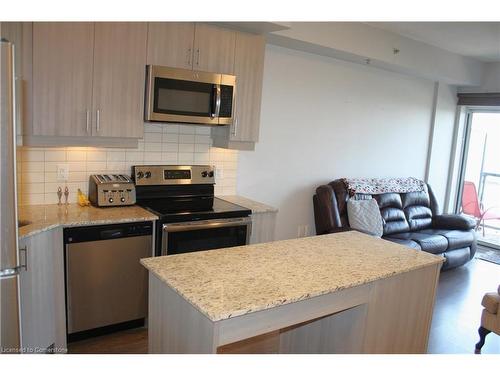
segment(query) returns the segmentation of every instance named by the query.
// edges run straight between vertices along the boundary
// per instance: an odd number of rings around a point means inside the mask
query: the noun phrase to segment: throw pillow
[[[377,237],[381,237],[383,233],[383,224],[382,219],[378,205],[375,199],[371,199],[359,200],[349,199],[347,203],[347,211],[349,224],[351,228]]]

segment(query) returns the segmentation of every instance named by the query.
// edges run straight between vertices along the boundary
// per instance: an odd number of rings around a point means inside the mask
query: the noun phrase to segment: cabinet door
[[[147,39],[147,23],[112,23],[95,23],[94,75],[93,86],[93,130],[95,136],[106,137],[142,138],[144,127],[144,104],[145,74]]]
[[[33,90],[32,94],[33,104],[33,135],[50,136],[84,136],[91,135],[90,122],[92,91],[92,80],[94,28],[94,23],[33,23]]]
[[[28,266],[20,272],[20,287],[22,342],[22,347],[32,350],[44,351],[53,346],[57,350],[66,350],[66,329],[64,283],[64,270],[62,230],[58,228],[32,236],[20,241],[20,249],[26,249],[21,251],[21,263]]]
[[[235,60],[235,64],[234,73],[237,78],[235,103],[233,124],[231,125],[230,140],[237,141],[254,142],[258,141],[260,121],[261,100],[264,62],[265,40],[263,36],[244,33],[237,33],[236,39]]]
[[[193,60],[194,27],[194,23],[180,22],[154,22],[148,24],[147,59],[147,64],[164,66],[188,69],[192,69]]]
[[[215,26],[197,23],[195,30],[193,65],[194,70],[213,72],[218,73],[233,74],[234,70],[234,62],[235,42],[236,32],[231,30],[220,28]]]

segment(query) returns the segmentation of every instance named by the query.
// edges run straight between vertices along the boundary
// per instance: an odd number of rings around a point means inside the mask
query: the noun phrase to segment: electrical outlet
[[[305,224],[303,225],[298,225],[297,230],[297,238],[299,238],[306,237],[310,235],[309,225]]]
[[[298,225],[297,230],[297,238],[301,238],[302,236],[302,225]]]
[[[214,175],[216,179],[222,179],[223,177],[223,168],[221,167],[217,167],[216,169],[215,167],[215,171]]]
[[[57,181],[59,182],[63,182],[68,180],[69,176],[69,168],[68,164],[58,164],[57,167]]]

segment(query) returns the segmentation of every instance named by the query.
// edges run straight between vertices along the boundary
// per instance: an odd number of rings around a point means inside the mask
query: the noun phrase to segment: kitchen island
[[[142,259],[141,263],[149,270],[149,352],[157,353],[425,353],[442,258],[357,232],[352,231],[342,233],[162,257]]]

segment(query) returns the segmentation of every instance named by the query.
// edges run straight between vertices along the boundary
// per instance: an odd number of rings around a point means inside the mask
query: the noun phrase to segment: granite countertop
[[[242,206],[251,210],[253,214],[260,213],[274,212],[278,212],[278,209],[273,207],[241,196],[235,195],[229,195],[225,196],[218,196],[216,197],[229,202]]]
[[[212,321],[217,321],[298,301],[363,284],[430,265],[442,263],[443,258],[354,231],[340,233],[222,249],[168,256],[141,259],[141,263],[151,272],[189,302]]]
[[[78,226],[107,224],[142,221],[152,221],[158,219],[157,216],[138,206],[130,206],[99,208],[91,206],[86,207],[82,207],[76,204],[61,205],[53,204],[49,205],[32,205],[20,206],[18,212],[18,217],[20,221],[26,221],[30,223],[19,228],[19,239],[61,226],[65,227]]]

